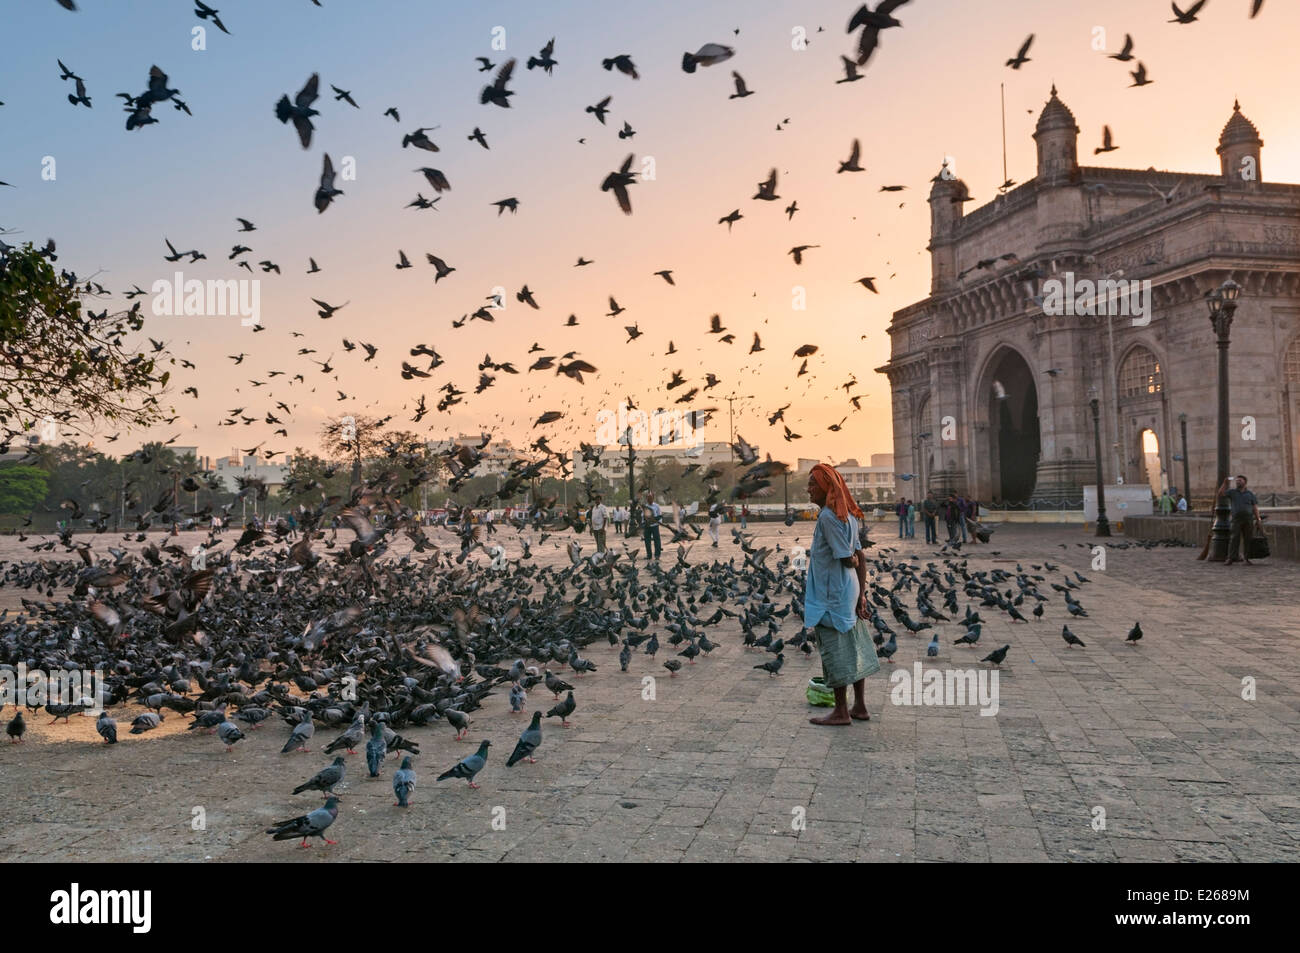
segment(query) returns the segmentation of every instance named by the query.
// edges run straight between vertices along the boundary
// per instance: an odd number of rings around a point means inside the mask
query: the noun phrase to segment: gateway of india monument
[[[1098,399],[1103,481],[1184,489],[1181,428],[1185,424],[1191,500],[1206,502],[1215,494],[1218,397],[1216,337],[1205,295],[1230,278],[1242,287],[1230,333],[1230,472],[1248,474],[1255,493],[1293,496],[1300,485],[1300,185],[1270,183],[1262,176],[1260,134],[1236,104],[1219,138],[1220,175],[1079,166],[1075,117],[1053,90],[1036,126],[1037,176],[966,215],[967,187],[944,167],[930,191],[932,287],[929,297],[892,315],[890,361],[879,369],[891,383],[896,471],[915,473],[918,482],[897,489],[909,495],[964,493],[992,505],[1082,505],[1083,486],[1097,483],[1091,399]]]

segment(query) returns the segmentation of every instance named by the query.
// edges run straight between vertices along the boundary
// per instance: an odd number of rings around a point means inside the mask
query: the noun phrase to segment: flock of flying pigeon
[[[523,74],[538,70],[544,78],[562,69],[562,45],[552,36],[518,71],[515,57],[499,62],[477,56],[477,70],[492,77],[480,89],[476,100],[485,108],[485,120],[464,138],[482,149],[490,149],[490,136],[481,125],[488,125],[496,109],[527,109],[528,90],[518,90]],[[896,15],[907,7],[909,0],[879,0],[874,7],[864,3],[851,14],[846,31],[857,38],[850,55],[840,56],[845,75],[835,83],[849,83],[863,78],[862,70],[879,48],[882,35],[903,25]],[[322,93],[320,73],[313,73],[296,92],[283,92],[273,103],[273,115],[283,124],[292,126],[301,147],[310,150],[318,136],[317,123],[328,124],[319,107]],[[120,93],[127,113],[126,129],[138,131],[159,121],[153,109],[169,102],[177,111],[192,112],[167,74],[155,64],[149,69],[146,89],[138,94]],[[580,384],[598,373],[596,366],[566,346],[562,358],[536,342],[528,349],[528,373],[549,370]],[[430,158],[412,170],[423,185],[406,208],[422,211],[433,210],[451,193],[456,170]],[[610,195],[622,213],[633,215],[633,194],[639,178],[635,152],[629,154],[598,183],[601,191]],[[733,45],[708,42],[681,54],[680,67],[688,75],[732,61],[738,53]],[[322,215],[346,194],[339,186],[339,173],[328,151],[322,153],[320,174],[312,193],[313,207]],[[250,240],[233,242],[225,260],[252,273],[282,275],[282,264],[271,256],[258,258]],[[796,198],[784,196],[779,169],[771,168],[749,199],[760,204],[780,202],[789,222],[801,210]],[[423,367],[402,358],[399,376],[405,381],[430,379],[446,363],[433,346],[422,344],[412,347],[410,357],[429,356],[429,364]],[[495,361],[489,356],[480,363],[472,395],[479,395],[497,384],[501,374],[518,375],[523,361]],[[697,406],[721,383],[718,375],[709,373],[700,384],[673,396],[675,401],[706,420],[718,408]],[[505,301],[501,295],[490,295],[485,302],[473,301],[451,325],[453,331],[475,321],[495,323]],[[400,148],[418,150],[432,158],[443,150],[432,136],[438,126],[422,126],[401,133]],[[644,81],[645,68],[629,53],[618,53],[599,60],[605,71],[635,81]],[[455,285],[457,268],[445,251],[422,253],[436,285]],[[294,401],[272,390],[270,379],[250,379],[252,388],[266,387],[284,413],[270,412],[280,425],[274,433],[287,438]],[[67,98],[72,105],[93,108],[86,81],[59,59],[60,78],[76,85]],[[463,405],[469,390],[447,379],[434,406],[441,414]],[[847,158],[836,160],[836,174],[865,172],[860,139],[852,139]],[[223,22],[218,9],[196,1],[194,15],[234,38],[239,31]],[[546,300],[545,289],[535,290],[525,283],[513,296],[530,309],[541,311]],[[792,243],[785,254],[796,268],[823,246],[818,242]],[[582,109],[604,127],[615,95],[609,94]],[[180,252],[166,237],[166,262],[207,260],[209,255],[196,249]],[[516,195],[486,202],[499,216],[520,214],[522,202]],[[761,95],[738,71],[732,71],[732,100]],[[1201,0],[1184,10],[1173,4],[1174,24],[1195,23],[1207,0]],[[330,84],[332,103],[363,109],[352,89]],[[724,345],[734,344],[738,335],[727,332],[717,314],[709,318],[708,332]],[[311,300],[321,321],[330,319],[350,302],[336,305],[314,296]],[[1029,62],[1033,33],[1005,64],[1016,71]],[[739,205],[715,220],[730,232],[747,214]],[[628,345],[636,346],[647,334],[639,321],[622,325]],[[794,378],[807,377],[801,397],[808,397],[817,377],[805,358]],[[284,377],[288,385],[308,383],[305,374],[276,369],[267,372],[267,378]],[[399,271],[414,269],[419,258],[398,248],[394,268]],[[1126,34],[1123,49],[1110,57],[1125,64],[1134,60],[1134,38]],[[420,422],[428,411],[425,394],[406,406],[413,411],[412,421]],[[1098,154],[1117,150],[1110,126],[1105,126]],[[618,295],[610,295],[608,317],[618,317],[631,309],[618,303]],[[768,366],[757,359],[738,368],[737,379]],[[548,409],[537,421],[550,423],[575,414]],[[855,279],[867,292],[878,293],[878,279],[873,275]],[[239,238],[258,229],[249,218],[239,217]],[[1149,84],[1145,66],[1140,61],[1134,73],[1135,85]],[[753,343],[748,353],[755,356],[763,350],[759,330],[751,330]],[[626,119],[616,135],[626,142],[636,134]],[[906,184],[888,183],[878,186],[882,194],[907,190]],[[676,288],[673,268],[652,271]],[[387,106],[382,113],[401,125],[401,114],[397,106]],[[376,359],[377,347],[362,342],[366,364]],[[138,284],[124,295],[128,301],[147,294]],[[306,274],[314,275],[324,271],[310,255]],[[561,327],[580,327],[578,315],[570,313]],[[965,270],[962,276],[997,263],[992,259]],[[858,412],[862,394],[852,396],[849,412]],[[1262,9],[1262,0],[1253,0],[1249,15],[1255,17]],[[335,372],[332,362],[316,362],[326,375]],[[579,254],[575,267],[588,267],[593,261]],[[182,394],[198,398],[198,385],[190,385]],[[345,390],[336,388],[340,404],[352,398]],[[677,346],[669,340],[663,357],[677,353]],[[787,427],[783,435],[787,441],[800,437]],[[842,420],[824,430],[832,434],[844,425]],[[315,353],[315,348],[301,347],[299,357]],[[356,345],[344,338],[345,351],[355,351]],[[530,401],[541,396],[532,388],[528,388]],[[973,201],[968,193],[953,201]],[[69,10],[76,10],[76,4],[60,2]],[[254,325],[253,333],[266,330],[264,325]],[[1000,259],[1019,261],[1010,253]],[[780,131],[790,120],[776,124]]]

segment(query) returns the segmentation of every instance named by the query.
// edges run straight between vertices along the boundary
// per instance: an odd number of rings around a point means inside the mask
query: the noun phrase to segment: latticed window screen
[[[1153,353],[1145,348],[1135,348],[1125,360],[1121,368],[1119,386],[1121,397],[1137,397],[1160,393],[1163,386],[1161,369]]]
[[[1292,341],[1285,354],[1283,364],[1283,382],[1293,384],[1300,384],[1300,336]]]

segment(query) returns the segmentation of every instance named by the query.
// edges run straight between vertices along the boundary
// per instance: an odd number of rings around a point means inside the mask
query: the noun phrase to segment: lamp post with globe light
[[[1235,281],[1229,279],[1205,295],[1208,307],[1211,325],[1215,332],[1218,358],[1217,478],[1216,484],[1215,517],[1212,527],[1210,546],[1207,556],[1209,561],[1221,562],[1226,561],[1230,536],[1229,505],[1226,495],[1217,495],[1229,475],[1229,368],[1228,361],[1231,327],[1241,289]]]

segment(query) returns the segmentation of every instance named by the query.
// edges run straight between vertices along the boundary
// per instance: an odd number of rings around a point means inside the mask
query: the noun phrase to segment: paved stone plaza
[[[337,732],[318,728],[311,755],[278,753],[288,731],[276,717],[227,754],[214,736],[184,731],[180,715],[142,738],[125,733],[130,714],[116,710],[123,741],[113,749],[100,744],[88,717],[57,725],[34,716],[27,744],[0,746],[0,853],[13,860],[681,861],[1296,861],[1300,853],[1300,566],[1277,562],[1230,568],[1195,561],[1195,548],[1109,549],[1106,571],[1094,571],[1079,527],[1007,525],[970,554],[972,569],[1051,561],[1091,579],[1076,595],[1091,617],[1069,621],[1087,649],[1067,647],[1060,636],[1065,606],[1054,591],[1043,622],[1014,623],[989,608],[979,649],[952,646],[961,627],[943,623],[940,667],[989,668],[977,660],[1002,643],[1012,647],[999,676],[999,713],[984,718],[976,707],[901,707],[889,703],[889,673],[924,658],[928,636],[901,632],[896,660],[868,682],[871,721],[841,728],[813,727],[803,691],[819,663],[792,652],[779,678],[751,668],[770,657],[742,650],[734,621],[708,630],[724,646],[670,680],[660,658],[635,657],[629,674],[620,674],[615,650],[596,644],[584,652],[601,670],[574,682],[578,707],[568,731],[547,719],[536,765],[503,766],[525,722],[509,715],[504,691],[488,699],[462,744],[443,723],[405,732],[422,746],[411,810],[392,808],[392,756],[375,782],[365,779],[364,754],[351,755],[333,846],[272,843],[262,829],[318,805],[319,795],[288,793],[330,761],[320,750]],[[494,742],[479,790],[435,778],[483,738]],[[762,544],[808,542],[806,525],[754,524]],[[886,523],[873,525],[877,553],[896,544]],[[1122,643],[1136,618],[1147,635],[1136,649]],[[908,540],[901,552],[928,560],[934,549]],[[527,708],[550,708],[551,696],[538,685]],[[643,700],[642,675],[655,675],[655,700]],[[1246,677],[1255,679],[1255,701],[1241,698]],[[207,830],[192,830],[195,808],[202,808]],[[739,552],[724,529],[723,559]],[[708,558],[707,535],[690,558]]]

